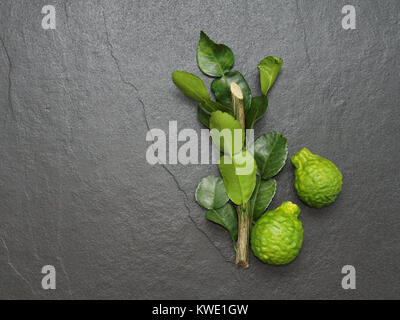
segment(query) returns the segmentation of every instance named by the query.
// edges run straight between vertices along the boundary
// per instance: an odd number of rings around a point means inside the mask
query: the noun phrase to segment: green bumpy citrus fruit
[[[289,263],[295,259],[301,248],[303,240],[303,229],[301,221],[297,218],[300,213],[300,208],[295,204],[291,202],[283,202],[279,207],[272,211],[267,211],[262,217],[258,219],[252,230],[251,237],[251,247],[254,254],[257,258],[266,263],[276,265],[280,265]]]
[[[342,175],[338,168],[329,160],[312,153],[307,148],[303,148],[291,157],[291,161],[296,168],[295,173],[295,188],[300,199],[309,206],[320,208],[328,205],[334,202],[342,187]]]

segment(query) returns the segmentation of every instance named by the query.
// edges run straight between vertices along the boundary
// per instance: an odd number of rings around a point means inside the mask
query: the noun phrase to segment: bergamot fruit
[[[251,245],[254,255],[262,261],[269,264],[280,265],[289,263],[295,259],[301,248],[303,240],[303,229],[301,221],[297,218],[300,213],[300,209],[296,204],[287,201],[282,203],[279,207],[272,211],[267,211],[262,217],[258,219],[252,230],[251,237]]]
[[[295,188],[300,199],[309,206],[320,208],[328,205],[334,202],[342,187],[342,175],[338,168],[329,160],[312,153],[307,148],[303,148],[291,157],[291,161],[296,168],[295,173]]]

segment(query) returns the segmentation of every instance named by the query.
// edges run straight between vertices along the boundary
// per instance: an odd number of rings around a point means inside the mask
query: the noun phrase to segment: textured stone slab
[[[400,222],[398,194],[399,188],[399,42],[399,1],[352,1],[357,11],[357,30],[343,30],[341,25],[343,1],[129,1],[55,1],[57,29],[44,31],[40,25],[42,1],[9,1],[0,3],[0,298],[246,298],[261,299],[284,298],[399,298]],[[284,58],[283,70],[270,93],[268,115],[256,125],[256,135],[276,129],[288,138],[290,156],[304,146],[336,163],[344,175],[343,192],[332,206],[319,210],[301,205],[305,233],[303,250],[292,264],[282,267],[266,266],[251,256],[251,268],[245,271],[234,268],[230,236],[219,227],[205,220],[204,211],[194,201],[195,188],[203,176],[217,173],[216,165],[183,165],[150,166],[145,159],[147,129],[155,127],[167,130],[169,120],[178,120],[178,128],[202,128],[196,119],[195,104],[180,94],[171,81],[171,71],[178,69],[199,74],[194,53],[201,29],[214,39],[231,47],[236,56],[236,69],[243,73],[254,93],[259,91],[257,63],[268,54]],[[277,178],[278,188],[271,209],[287,199],[299,203],[293,187],[293,168],[288,162]],[[57,272],[57,290],[41,290],[41,267],[47,264],[55,265]],[[357,290],[342,290],[341,285],[341,267],[347,264],[355,265],[357,272]],[[202,75],[208,86],[211,80]]]

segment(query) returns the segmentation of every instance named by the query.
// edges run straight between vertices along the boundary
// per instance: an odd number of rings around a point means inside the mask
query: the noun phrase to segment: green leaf
[[[211,114],[209,125],[210,123],[210,134],[216,146],[223,152],[228,153],[232,155],[238,152],[243,148],[245,137],[245,133],[238,120],[237,120],[231,115],[227,113],[219,111],[216,111]],[[241,132],[241,137],[237,136]]]
[[[207,75],[214,77],[221,77],[234,66],[234,57],[233,53],[230,48],[225,45],[221,44],[217,44],[210,39],[203,31],[201,31],[199,43],[197,49],[197,62],[199,67],[201,71]]]
[[[231,106],[231,98],[230,83],[234,82],[239,85],[242,90],[244,99],[244,108],[245,112],[250,109],[251,97],[251,91],[246,81],[241,73],[237,71],[231,71],[226,73],[223,77],[218,79],[214,79],[211,85],[211,89],[214,93],[217,101],[226,106],[229,107]]]
[[[218,209],[211,209],[206,212],[206,218],[210,221],[218,224],[227,229],[232,239],[234,247],[236,248],[235,242],[236,242],[238,235],[238,224],[237,213],[235,209],[231,203],[227,203],[226,205]]]
[[[172,79],[175,85],[188,97],[196,101],[201,102],[210,100],[209,94],[202,80],[198,77],[190,73],[183,71],[174,71],[172,74]]]
[[[207,209],[217,209],[225,205],[229,199],[226,193],[225,188],[223,181],[220,177],[212,176],[207,176],[201,180],[196,190],[195,194],[195,198],[199,205]]]
[[[258,120],[264,115],[268,107],[268,101],[267,96],[258,96],[260,97],[256,97],[252,98],[251,103],[251,107],[247,112],[245,116],[246,124],[246,129],[253,129],[256,122]]]
[[[206,110],[203,105],[204,104],[200,104],[198,105],[197,114],[198,118],[201,123],[208,128],[209,128],[209,122],[211,114],[211,113]]]
[[[256,186],[251,199],[251,204],[253,212],[253,221],[258,220],[265,211],[274,197],[276,190],[276,182],[274,179],[266,180],[261,180],[260,176],[257,176]]]
[[[210,100],[206,101],[205,101],[198,105],[197,113],[199,121],[208,128],[210,128],[210,124],[209,124],[211,113],[219,110],[226,113],[233,114],[233,110],[224,106],[221,104],[217,102]]]
[[[257,163],[258,168],[262,179],[268,179],[276,175],[283,167],[287,158],[288,151],[287,146],[287,139],[278,133],[276,131],[261,135],[255,142],[254,145],[254,157]]]
[[[248,151],[244,151],[232,157],[227,156],[223,156],[218,167],[223,178],[226,191],[230,199],[237,205],[241,205],[248,202],[254,190],[256,183],[256,178],[257,166],[254,159]]]
[[[270,56],[269,56],[265,58],[258,64],[258,68],[260,72],[260,76],[261,90],[263,95],[266,95],[269,90],[272,86],[275,81],[283,63],[283,61],[281,58]]]
[[[233,115],[233,111],[229,106],[229,108],[225,106],[220,103],[216,102],[212,100],[205,100],[207,101],[203,102],[206,108],[212,110],[211,112],[217,111],[217,110],[228,113],[232,115]]]

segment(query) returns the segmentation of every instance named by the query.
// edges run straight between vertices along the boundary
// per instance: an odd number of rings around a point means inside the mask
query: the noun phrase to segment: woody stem
[[[252,211],[249,203],[244,203],[237,207],[238,225],[238,238],[236,248],[236,265],[240,268],[248,268],[249,264],[249,248],[250,230],[252,222]],[[243,94],[241,88],[235,83],[231,83],[230,89],[231,91],[231,104],[235,117],[239,122],[245,131],[245,122],[244,107]]]

